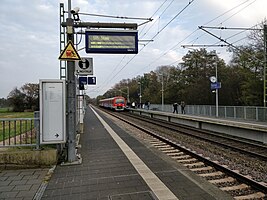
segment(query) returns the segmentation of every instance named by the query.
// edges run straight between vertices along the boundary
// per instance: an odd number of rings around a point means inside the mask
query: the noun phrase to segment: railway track
[[[121,113],[109,113],[120,120],[144,132],[149,135],[147,141],[156,148],[174,159],[181,164],[188,168],[192,171],[196,173],[221,189],[231,194],[234,198],[239,200],[252,199],[267,199],[267,183],[258,182],[254,180],[249,176],[242,175],[238,170],[231,169],[227,166],[221,164],[217,161],[212,160],[210,157],[206,157],[187,147],[171,139],[161,135],[155,132],[144,127],[141,127],[139,123],[133,123],[132,120],[126,120],[124,114],[122,117]],[[144,117],[142,117],[141,121],[145,121]],[[170,128],[169,124],[165,126],[167,126]]]
[[[179,134],[183,134],[189,136],[190,136],[219,145],[223,147],[231,149],[250,156],[256,157],[265,161],[267,161],[267,146],[259,143],[250,141],[245,139],[228,136],[220,133],[216,133],[209,131],[202,130],[191,127],[189,127],[182,125],[169,122],[158,119],[152,119],[147,117],[124,113],[123,114],[123,115],[129,117],[141,120],[154,125],[163,127],[170,130],[179,132]]]

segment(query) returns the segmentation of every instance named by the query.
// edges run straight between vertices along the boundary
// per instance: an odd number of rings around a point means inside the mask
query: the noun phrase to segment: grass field
[[[34,116],[34,112],[12,112],[12,108],[10,107],[6,107],[4,108],[0,108],[0,119],[5,118],[33,118]]]
[[[34,117],[34,113],[32,112],[0,112],[0,119],[5,118],[32,118]]]
[[[3,107],[5,108],[0,108],[0,113],[10,112],[12,108],[10,107]]]

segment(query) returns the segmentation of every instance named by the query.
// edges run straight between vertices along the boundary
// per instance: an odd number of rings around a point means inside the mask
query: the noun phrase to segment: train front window
[[[124,103],[124,99],[116,99],[115,102],[117,104],[123,104]]]

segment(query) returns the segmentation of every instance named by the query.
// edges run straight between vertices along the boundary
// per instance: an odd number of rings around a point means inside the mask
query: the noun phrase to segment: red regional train
[[[121,96],[116,96],[118,97],[114,97],[100,100],[99,103],[100,106],[102,107],[111,109],[117,111],[121,111],[125,110],[126,102],[125,98]]]

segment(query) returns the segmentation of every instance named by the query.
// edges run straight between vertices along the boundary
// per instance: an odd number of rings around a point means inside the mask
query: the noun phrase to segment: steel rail
[[[177,124],[172,123],[158,119],[153,119],[153,121],[149,118],[142,116],[142,121],[144,121],[157,125],[159,125],[157,122],[162,122],[165,124],[160,124],[161,127],[163,127],[173,131],[179,131],[179,133],[192,136],[193,137],[203,140],[225,147],[235,150],[239,152],[247,154],[252,156],[256,156],[263,160],[267,161],[267,155],[258,153],[256,152],[235,146],[210,139],[203,136],[199,136],[188,132],[189,131],[184,131],[187,130],[191,130],[196,132],[206,134],[210,134],[207,136],[210,136],[227,140],[232,140],[232,141],[247,145],[251,145],[251,146],[259,148],[264,148],[267,152],[267,146],[262,145],[255,143],[254,143],[240,139],[235,138],[217,134],[207,131],[198,129],[191,127],[183,125]],[[130,116],[139,119],[141,117],[132,115]],[[176,128],[170,127],[170,126],[170,125],[175,127]],[[181,130],[182,127],[184,130]]]

